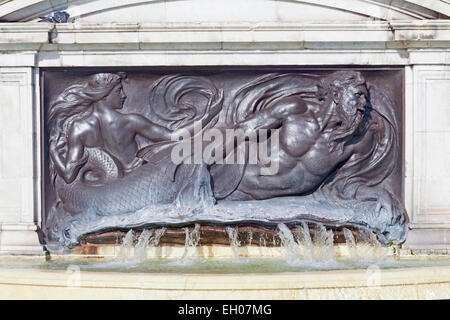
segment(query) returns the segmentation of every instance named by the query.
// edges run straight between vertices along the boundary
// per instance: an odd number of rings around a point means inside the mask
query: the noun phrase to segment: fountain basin
[[[280,247],[240,247],[239,259],[232,259],[233,253],[230,247],[212,246],[202,246],[192,249],[185,260],[181,259],[184,248],[162,246],[146,250],[146,260],[137,262],[131,259],[119,262],[113,251],[108,255],[93,254],[89,255],[77,253],[47,256],[0,256],[0,299],[211,299],[248,299],[253,300],[274,299],[450,299],[450,257],[445,254],[413,254],[404,249],[395,252],[390,248],[384,248],[384,258],[352,258],[345,246],[335,246],[335,259],[327,261],[308,261],[303,259],[289,263]],[[357,250],[361,255],[368,247],[358,246]]]
[[[137,273],[82,271],[78,277],[65,270],[19,269],[0,269],[0,299],[167,299],[307,299],[448,299],[450,295],[450,266],[427,267],[378,270],[375,274],[368,269],[252,274],[183,274]]]
[[[31,299],[39,298],[56,299],[252,299],[438,299],[450,297],[450,259],[448,255],[413,252],[398,245],[382,246],[376,239],[375,235],[365,229],[332,231],[319,224],[311,229],[306,223],[291,229],[280,223],[277,228],[266,233],[261,230],[242,227],[213,228],[197,226],[180,230],[161,229],[108,233],[86,238],[80,246],[70,249],[62,249],[40,256],[0,256],[0,299]],[[229,245],[220,245],[224,231],[228,236]],[[180,237],[184,232],[184,245]]]

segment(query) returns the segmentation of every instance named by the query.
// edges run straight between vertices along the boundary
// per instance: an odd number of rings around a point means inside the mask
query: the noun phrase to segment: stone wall
[[[39,246],[37,234],[37,219],[35,210],[39,189],[36,184],[37,180],[34,175],[39,164],[38,158],[33,147],[36,142],[36,132],[33,121],[35,109],[33,105],[34,88],[31,68],[0,68],[0,95],[1,99],[0,116],[0,251],[32,252],[42,250]]]
[[[120,12],[111,8],[92,13],[79,14],[89,1],[79,1],[81,6],[66,9],[78,17],[74,22],[65,24],[36,23],[37,17],[59,7],[45,7],[46,1],[34,1],[34,5],[20,8],[19,1],[0,3],[0,21],[28,21],[22,22],[0,23],[0,252],[34,252],[40,248],[36,230],[40,227],[41,207],[41,111],[39,73],[40,68],[58,67],[209,66],[283,65],[294,66],[401,66],[405,68],[404,149],[405,159],[405,205],[411,221],[411,229],[406,245],[412,248],[437,249],[449,250],[450,244],[450,113],[450,23],[447,8],[420,7],[415,1],[404,1],[415,9],[395,8],[397,16],[388,21],[376,20],[381,11],[376,10],[360,19],[344,19],[348,12],[339,20],[336,12],[332,23],[267,18],[265,22],[258,22],[257,11],[234,22],[212,17],[210,22],[172,20],[166,17],[163,21],[148,19],[142,13],[137,23],[114,23]],[[259,11],[271,8],[272,2],[266,1],[268,8],[258,3]],[[316,6],[314,10],[316,17],[325,12]],[[95,13],[104,21],[95,23]],[[91,1],[99,4],[105,5],[105,1]],[[135,14],[140,6],[134,5]]]
[[[411,222],[412,231],[407,239],[410,246],[425,248],[440,248],[445,245],[448,249],[450,238],[450,200],[448,196],[450,188],[450,65],[418,65],[408,68],[408,79],[406,85],[407,102],[405,106],[405,119],[406,129],[405,133],[406,151],[406,199]]]

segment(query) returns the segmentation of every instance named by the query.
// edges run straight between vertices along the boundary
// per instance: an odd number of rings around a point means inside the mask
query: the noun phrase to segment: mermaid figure
[[[178,170],[176,178],[165,173],[173,169],[169,160],[162,164],[148,163],[138,156],[140,148],[137,137],[144,137],[148,142],[148,146],[159,142],[170,141],[172,133],[178,129],[172,130],[154,122],[141,115],[134,113],[125,114],[120,111],[127,98],[122,83],[126,74],[100,73],[90,76],[86,82],[68,86],[51,104],[48,117],[49,131],[49,154],[50,176],[57,195],[57,200],[50,212],[49,220],[54,220],[47,225],[54,228],[72,218],[76,218],[87,214],[99,216],[128,213],[153,203],[170,203],[174,201],[185,184],[197,171],[204,172],[198,165],[185,166]],[[221,111],[223,96],[221,91],[203,90],[199,92],[208,100],[205,112],[196,119],[205,126]],[[179,129],[194,131],[194,123],[190,122]],[[124,197],[124,189],[130,191]]]

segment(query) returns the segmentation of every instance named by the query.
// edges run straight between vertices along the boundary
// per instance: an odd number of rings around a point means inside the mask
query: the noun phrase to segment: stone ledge
[[[270,274],[216,274],[212,275],[180,274],[130,274],[111,272],[81,272],[77,285],[73,287],[73,275],[64,271],[22,270],[0,270],[0,299],[32,299],[38,297],[49,299],[115,299],[119,298],[146,299],[301,299],[422,299],[430,298],[435,299],[450,297],[450,267],[426,267],[408,269],[380,270],[379,285],[375,286],[368,285],[370,274],[365,270],[330,271],[314,272]]]
[[[337,24],[309,23],[235,23],[221,24],[203,23],[199,24],[191,23],[182,23],[160,24],[151,23],[139,24],[72,24],[56,25],[54,43],[63,44],[76,43],[80,44],[85,43],[151,43],[216,42],[220,43],[241,42],[253,43],[264,42],[349,42],[353,44],[360,42],[365,42],[418,41],[424,40],[431,41],[450,41],[450,35],[450,22],[443,20],[434,21],[416,22],[408,21],[391,23],[385,22],[361,22]]]
[[[0,254],[43,254],[44,252],[43,246],[40,243],[37,231],[38,227],[33,223],[2,223],[0,226]]]
[[[404,246],[411,249],[423,249],[446,250],[450,250],[450,229],[426,228],[416,228],[409,231],[407,239]]]
[[[334,43],[348,43],[352,48],[359,43],[365,44],[374,43],[395,43],[402,47],[407,48],[411,46],[430,47],[433,42],[442,47],[450,47],[450,20],[435,20],[430,21],[363,22],[345,23],[341,24],[309,23],[169,23],[115,23],[93,24],[69,23],[64,24],[38,23],[6,23],[0,24],[0,44],[11,45],[38,44],[42,45],[52,43],[61,45],[112,44],[147,44],[172,43],[175,47],[177,43],[304,43],[317,43],[330,43],[332,48]]]
[[[36,225],[31,223],[0,223],[0,231],[35,231],[38,229]]]
[[[42,51],[37,54],[37,62],[29,66],[50,67],[71,67],[80,66],[87,67],[100,66],[104,67],[109,66],[119,67],[136,66],[215,66],[251,66],[272,65],[289,66],[298,65],[309,66],[342,65],[377,66],[382,65],[439,64],[450,64],[450,50],[446,49],[390,50],[363,50],[359,49],[347,50],[342,48],[315,50],[310,49],[300,50],[241,50],[237,49],[219,50],[201,50],[193,48],[189,50],[118,50],[95,50],[90,51],[77,50],[67,51]],[[9,65],[19,60],[12,59]],[[0,64],[4,63],[0,59]]]
[[[0,23],[0,44],[41,44],[48,43],[49,39],[49,32],[53,29],[53,24],[47,23]]]

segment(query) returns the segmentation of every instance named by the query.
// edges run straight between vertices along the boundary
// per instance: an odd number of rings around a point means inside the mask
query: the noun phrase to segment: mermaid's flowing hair
[[[74,84],[64,89],[62,93],[57,96],[55,100],[51,101],[48,113],[49,143],[55,143],[58,145],[67,145],[67,138],[68,130],[73,121],[81,118],[87,114],[91,109],[92,104],[108,96],[114,87],[118,85],[125,76],[124,74],[100,73],[90,76],[88,80],[81,83]],[[53,182],[56,177],[56,171],[53,163],[50,157],[50,174]]]

